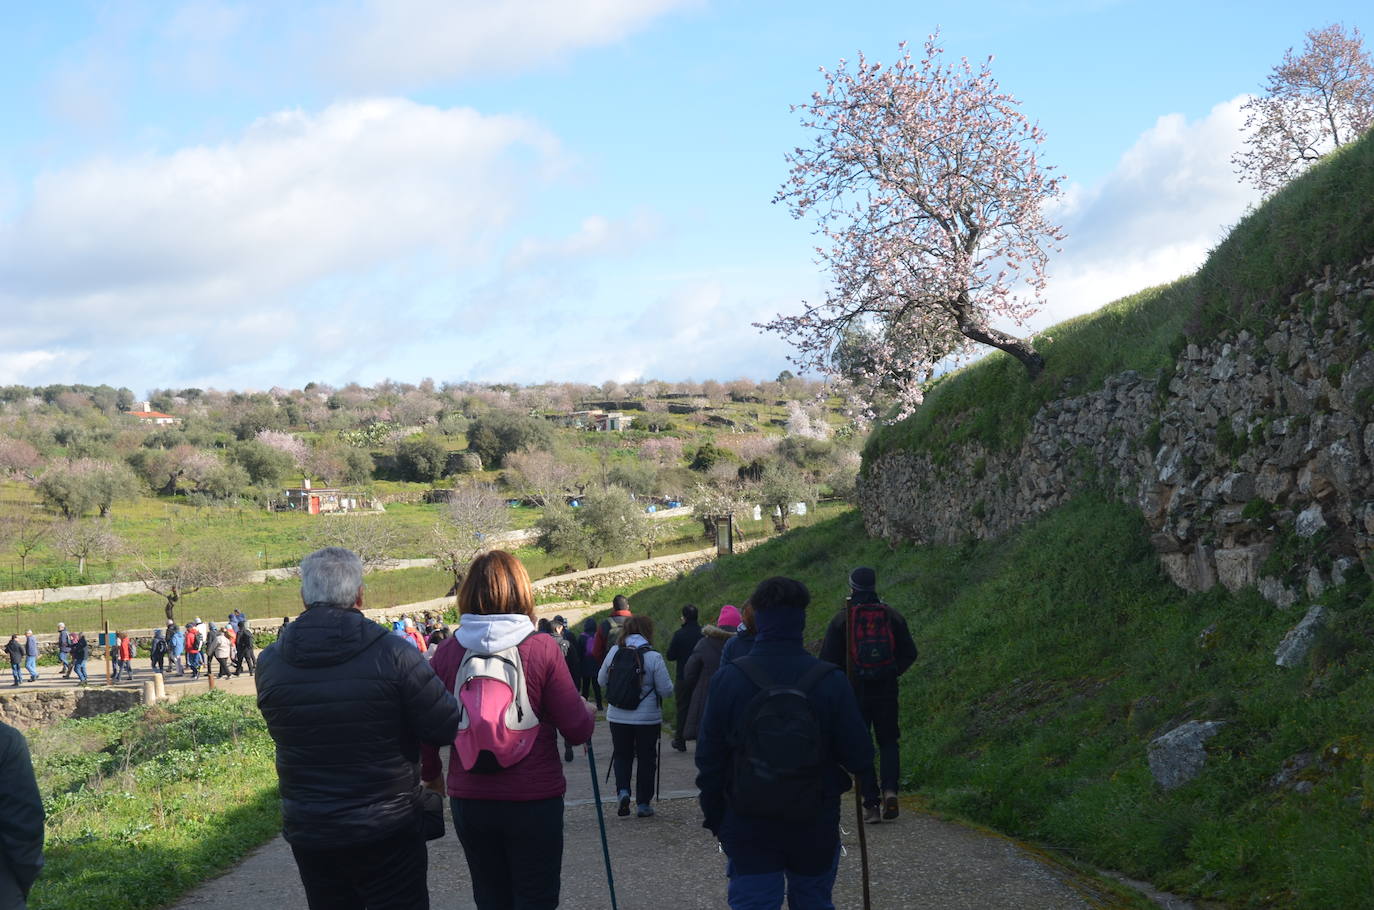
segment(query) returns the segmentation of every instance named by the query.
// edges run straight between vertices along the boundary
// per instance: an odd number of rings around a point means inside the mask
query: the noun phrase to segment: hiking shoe
[[[573,762],[574,758],[572,747],[569,745],[565,745],[564,754],[564,761],[568,763]]]
[[[879,806],[864,807],[864,824],[878,824],[881,820],[881,814]]]
[[[630,814],[630,795],[627,793],[622,793],[620,796],[617,815],[624,818]]]
[[[896,795],[888,795],[884,800],[882,816],[884,820],[893,820],[897,818],[899,813],[899,803]]]
[[[655,813],[653,807],[649,804],[639,804],[637,807],[636,815],[641,818],[653,816]]]
[[[680,739],[672,739],[671,744],[672,748],[677,751],[683,752],[687,751],[687,747],[685,741]]]

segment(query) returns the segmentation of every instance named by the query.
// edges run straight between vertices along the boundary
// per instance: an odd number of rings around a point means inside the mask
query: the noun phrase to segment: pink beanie
[[[718,626],[723,627],[728,626],[737,628],[741,621],[741,615],[739,611],[735,606],[726,604],[721,609],[717,623]]]

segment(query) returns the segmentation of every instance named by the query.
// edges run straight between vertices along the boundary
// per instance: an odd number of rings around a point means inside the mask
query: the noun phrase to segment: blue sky
[[[1055,260],[1042,326],[1191,270],[1256,197],[1233,178],[1228,158],[1239,141],[1239,105],[1305,31],[1338,21],[1371,32],[1374,13],[1365,2],[1120,2],[1093,0],[825,4],[694,0],[315,0],[301,2],[4,3],[0,66],[0,328],[0,382],[108,382],[137,389],[190,385],[240,388],[395,379],[511,381],[771,377],[786,366],[786,347],[750,324],[824,295],[826,278],[812,262],[810,228],[770,201],[786,174],[785,151],[807,139],[790,108],[822,85],[817,69],[858,52],[886,61],[939,26],[949,56],[994,57],[994,74],[1048,133],[1043,155],[1071,184],[1058,215],[1070,237]]]

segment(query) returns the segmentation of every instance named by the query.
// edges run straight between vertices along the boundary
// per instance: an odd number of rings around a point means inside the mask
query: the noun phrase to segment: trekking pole
[[[604,820],[604,810],[601,799],[600,788],[597,776],[592,743],[589,739],[586,745],[586,751],[588,759],[602,845],[612,910],[618,910],[613,880],[613,876],[606,831]]]
[[[662,755],[661,746],[662,742],[661,731],[656,743],[657,752],[656,759],[655,796],[655,802],[660,801],[662,761],[661,759]]]
[[[853,780],[855,798],[857,830],[860,850],[863,906],[866,910],[871,910],[869,865],[866,835],[866,827],[863,817],[863,804],[862,787],[859,775],[855,773]],[[846,676],[852,688],[854,683],[853,666],[853,647],[852,608],[846,599],[845,608],[846,646],[845,659]]]

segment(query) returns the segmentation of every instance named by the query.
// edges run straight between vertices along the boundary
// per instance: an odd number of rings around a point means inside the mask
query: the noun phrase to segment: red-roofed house
[[[128,413],[141,423],[159,425],[175,425],[182,422],[181,418],[152,410],[148,401],[135,403],[142,408],[138,410],[132,410]]]

